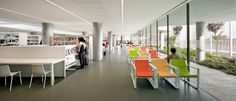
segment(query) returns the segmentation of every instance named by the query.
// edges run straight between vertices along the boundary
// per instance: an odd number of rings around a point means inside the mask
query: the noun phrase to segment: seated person
[[[176,49],[175,48],[171,48],[171,53],[173,53],[166,58],[169,64],[170,59],[180,59],[181,57],[180,56],[176,54]]]

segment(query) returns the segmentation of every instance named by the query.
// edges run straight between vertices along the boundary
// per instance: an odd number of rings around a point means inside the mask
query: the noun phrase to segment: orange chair
[[[159,58],[158,57],[158,55],[157,51],[153,50],[151,50],[149,51],[150,57],[150,58],[155,59]]]
[[[154,89],[157,89],[158,85],[157,87],[157,75],[155,75],[156,73],[156,68],[151,67],[149,63],[149,60],[145,60],[137,59],[131,62],[132,66],[131,71],[131,77],[133,81],[134,88],[136,89],[137,87],[137,78],[145,78],[149,80],[149,81],[152,85]]]
[[[149,56],[148,55],[146,51],[140,51],[139,54],[139,58],[142,59],[148,59]]]
[[[146,48],[145,47],[141,47],[141,51],[146,51]]]
[[[177,75],[175,74],[179,74],[179,70],[176,68],[172,66],[169,66],[167,60],[163,59],[155,59],[157,60],[152,60],[152,64],[157,68],[157,74],[158,78],[162,78],[169,82],[171,84],[177,89],[179,88],[179,79]],[[170,69],[174,70],[173,71],[173,72],[170,72]],[[174,78],[174,80],[170,80],[170,78]],[[176,73],[173,73],[174,71]]]

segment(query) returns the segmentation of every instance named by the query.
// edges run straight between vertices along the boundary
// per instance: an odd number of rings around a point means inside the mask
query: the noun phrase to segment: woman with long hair
[[[78,40],[78,42],[76,46],[77,51],[80,63],[81,68],[84,68],[85,62],[86,46],[87,47],[85,43],[85,41],[83,37],[79,37]]]

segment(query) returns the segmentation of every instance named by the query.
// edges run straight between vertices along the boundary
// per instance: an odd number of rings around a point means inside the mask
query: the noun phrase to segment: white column
[[[112,42],[112,32],[110,30],[108,33],[108,39],[109,51],[111,51],[113,47]]]
[[[205,60],[205,35],[204,37],[205,31],[205,22],[196,22],[196,49],[197,59],[198,61],[202,61]]]
[[[233,43],[232,36],[233,38],[232,33],[232,26],[230,21],[229,24],[229,39],[230,37],[229,43],[230,41],[229,48],[229,56],[232,57],[233,55]]]
[[[42,44],[45,45],[51,45],[53,40],[52,41],[52,37],[54,32],[54,25],[50,23],[42,23]]]
[[[93,43],[93,58],[95,61],[99,61],[103,59],[102,46],[103,37],[102,32],[102,23],[98,22],[93,22],[93,30],[94,34]]]
[[[93,60],[93,36],[89,36],[89,60]]]
[[[113,35],[113,41],[111,42],[114,44],[112,44],[114,48],[116,45],[116,37],[114,33]]]

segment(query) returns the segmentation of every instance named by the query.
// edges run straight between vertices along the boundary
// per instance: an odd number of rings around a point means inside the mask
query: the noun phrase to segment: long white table
[[[0,64],[13,65],[25,65],[40,64],[46,64],[50,65],[51,71],[51,84],[53,87],[54,83],[54,64],[58,63],[62,61],[64,61],[64,59],[6,59],[0,58]]]

